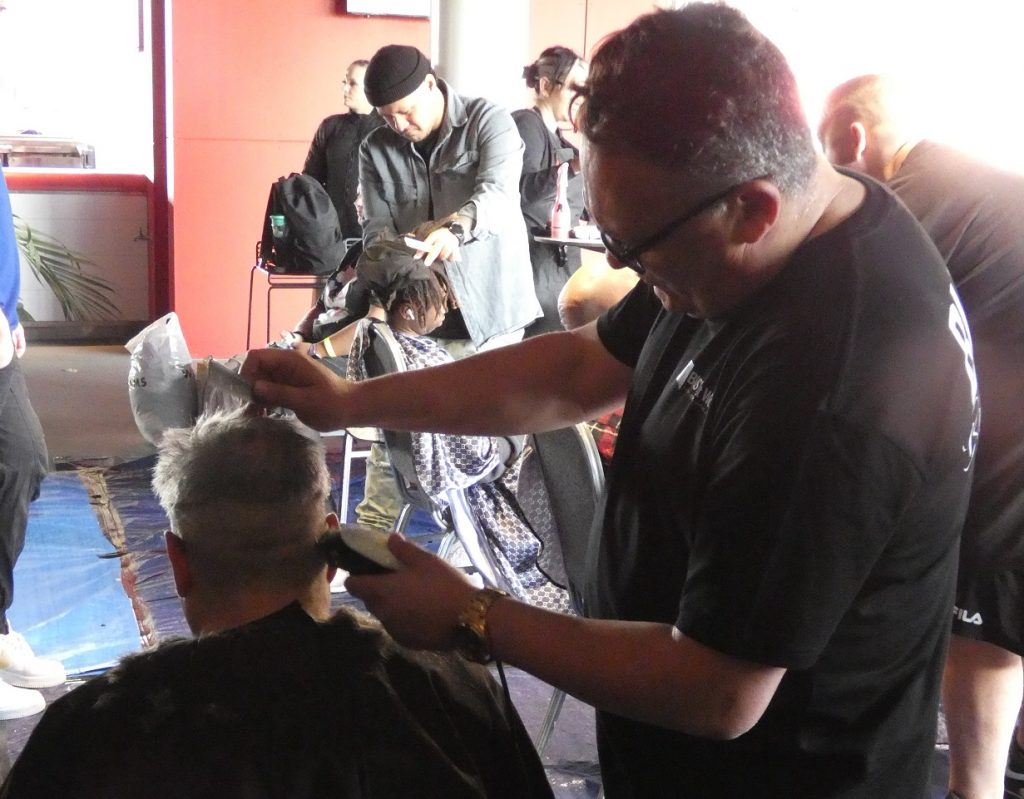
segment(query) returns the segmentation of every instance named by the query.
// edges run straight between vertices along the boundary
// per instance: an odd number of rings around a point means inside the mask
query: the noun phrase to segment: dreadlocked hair
[[[389,313],[406,303],[413,307],[421,324],[425,318],[427,312],[433,310],[442,314],[450,307],[451,287],[443,268],[435,268],[435,264],[426,270],[426,277],[406,274],[397,277],[390,287],[390,301],[384,309]]]

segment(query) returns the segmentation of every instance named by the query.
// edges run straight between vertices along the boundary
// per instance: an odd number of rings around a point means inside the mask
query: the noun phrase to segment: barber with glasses
[[[958,536],[968,497],[977,421],[976,387],[969,333],[943,262],[907,210],[873,181],[835,170],[815,151],[791,72],[780,52],[738,12],[718,3],[695,3],[641,17],[602,44],[592,62],[579,121],[589,146],[584,166],[591,215],[602,230],[611,265],[639,272],[638,286],[594,324],[442,366],[351,386],[294,352],[251,352],[242,371],[263,403],[293,407],[304,421],[324,430],[356,424],[494,435],[555,428],[626,405],[588,556],[584,619],[553,614],[470,585],[460,573],[396,535],[388,546],[406,568],[389,575],[352,577],[346,585],[406,644],[503,659],[594,705],[606,797],[910,798],[925,795],[934,745],[940,675],[952,608]]]

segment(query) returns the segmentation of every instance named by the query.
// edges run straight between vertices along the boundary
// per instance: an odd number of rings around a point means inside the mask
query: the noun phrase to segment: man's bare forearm
[[[732,739],[746,732],[760,719],[786,670],[732,658],[695,642],[666,624],[587,619],[548,612],[519,602],[503,601],[495,603],[487,616],[493,655],[525,670],[596,707],[623,716],[707,738]]]
[[[384,428],[475,435],[496,435],[534,432],[560,427],[595,416],[622,403],[631,371],[609,355],[590,328],[570,333],[562,333],[531,339],[514,346],[486,352],[443,366],[390,375],[353,386],[348,401],[346,426],[374,425]]]

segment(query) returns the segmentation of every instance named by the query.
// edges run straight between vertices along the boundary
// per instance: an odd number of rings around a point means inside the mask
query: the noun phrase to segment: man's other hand
[[[459,239],[446,227],[439,227],[427,235],[423,240],[429,249],[421,253],[417,253],[416,257],[422,257],[425,265],[429,265],[438,259],[453,261],[461,261]]]
[[[382,622],[392,636],[401,643],[412,648],[439,650],[452,648],[453,634],[460,615],[477,591],[476,587],[457,569],[397,534],[393,534],[388,541],[388,548],[405,568],[385,575],[348,576],[345,585],[351,594],[363,600],[368,610]]]
[[[302,422],[319,431],[334,430],[346,426],[345,399],[352,389],[352,385],[306,355],[293,350],[279,349],[261,349],[248,352],[243,363],[240,374],[252,387],[254,400],[265,407],[284,407],[293,410]]]
[[[6,367],[16,355],[16,345],[6,316],[0,310],[0,368]]]
[[[15,354],[19,359],[23,357],[27,348],[27,343],[23,326],[20,322],[12,332],[12,336]]]

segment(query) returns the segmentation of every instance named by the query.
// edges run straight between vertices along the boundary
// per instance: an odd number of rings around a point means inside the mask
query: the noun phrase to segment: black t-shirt
[[[114,670],[79,687],[52,704],[38,724],[0,792],[4,799],[42,799],[51,797],[177,799],[249,799],[253,797],[380,799],[463,797],[469,799],[552,797],[544,771],[518,716],[485,669],[452,656],[402,649],[372,621],[344,610],[328,623],[314,622],[297,603],[256,622],[215,635],[164,644],[152,652],[129,658]]]
[[[1024,389],[1024,176],[1003,172],[936,143],[925,141],[916,144],[889,185],[921,222],[942,253],[964,305],[973,338],[983,416],[971,502],[964,528],[957,605],[964,610],[953,631],[978,637],[1017,652],[1024,652],[1024,631],[1021,620],[1020,588],[1024,575],[1024,414],[1020,408]]]
[[[868,180],[865,204],[840,226],[802,245],[781,273],[761,292],[727,317],[708,322],[666,312],[643,283],[598,322],[601,339],[612,354],[635,369],[590,558],[586,610],[591,617],[661,621],[721,653],[789,669],[762,719],[749,733],[729,743],[705,740],[599,713],[599,746],[609,797],[916,797],[925,790],[934,742],[939,680],[952,601],[957,536],[967,503],[976,405],[969,349],[948,273],[922,229],[884,188]]]
[[[383,120],[374,110],[367,114],[348,113],[329,116],[322,121],[315,134],[303,168],[303,173],[311,176],[324,185],[338,214],[344,238],[361,238],[362,232],[354,205],[359,178],[359,147],[363,139],[369,132],[383,124]]]

